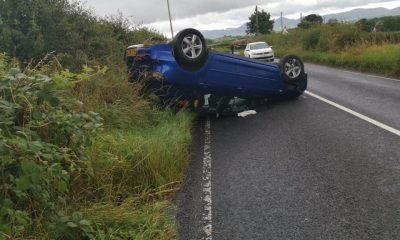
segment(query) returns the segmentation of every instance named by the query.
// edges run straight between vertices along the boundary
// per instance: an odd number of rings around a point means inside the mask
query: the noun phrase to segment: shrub
[[[80,102],[72,98],[65,97],[64,91],[65,84],[71,83],[71,78],[61,78],[60,76],[76,77],[77,81],[85,77],[68,74],[61,74],[57,81],[38,72],[26,75],[13,65],[7,57],[0,55],[0,159],[0,231],[11,238],[20,237],[32,230],[31,225],[41,226],[49,232],[53,232],[55,238],[60,234],[75,235],[74,229],[81,229],[76,234],[90,234],[90,224],[81,217],[79,213],[74,213],[69,217],[59,210],[65,206],[70,185],[71,179],[80,174],[86,168],[84,148],[90,144],[92,136],[100,130],[102,125],[102,118],[95,112],[81,112],[76,110]]]
[[[320,40],[320,37],[321,33],[319,29],[314,29],[306,33],[303,39],[303,48],[307,50],[314,49],[316,48]]]

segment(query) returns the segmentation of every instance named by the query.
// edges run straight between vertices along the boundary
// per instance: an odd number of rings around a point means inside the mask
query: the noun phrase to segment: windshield
[[[267,43],[263,42],[261,43],[259,43],[251,44],[250,47],[251,50],[255,50],[268,48],[269,46]]]

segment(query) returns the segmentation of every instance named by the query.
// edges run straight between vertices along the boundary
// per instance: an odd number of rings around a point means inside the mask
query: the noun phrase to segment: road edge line
[[[380,122],[364,115],[354,111],[350,109],[336,103],[332,101],[315,94],[308,91],[305,91],[305,93],[326,103],[339,109],[359,118],[376,126],[392,133],[398,136],[400,136],[400,130],[398,130],[394,128]]]
[[[211,154],[211,122],[209,116],[206,121],[204,130],[205,136],[203,156],[203,165],[202,174],[203,172],[202,178],[203,182],[202,189],[203,192],[202,201],[204,205],[203,208],[202,218],[203,224],[203,229],[204,237],[201,239],[208,240],[212,240],[212,200],[211,177],[211,159],[212,161]]]
[[[346,70],[341,70],[342,72],[354,74],[359,75],[365,75],[369,77],[378,78],[384,79],[387,80],[395,81],[400,82],[400,79],[391,78],[387,77],[379,76],[380,75],[365,74],[358,72]]]

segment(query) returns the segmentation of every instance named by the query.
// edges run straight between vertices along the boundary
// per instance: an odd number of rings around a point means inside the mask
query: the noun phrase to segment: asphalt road
[[[230,117],[211,121],[208,129],[207,120],[199,122],[193,146],[193,156],[188,172],[187,182],[178,198],[177,222],[181,239],[213,239],[217,240],[258,239],[400,239],[400,136],[372,124],[305,93],[299,100],[267,104],[256,109],[258,114],[244,118]],[[309,74],[309,91],[395,129],[400,130],[400,81],[382,78],[315,65],[307,64],[305,69]],[[204,175],[209,171],[211,179]]]

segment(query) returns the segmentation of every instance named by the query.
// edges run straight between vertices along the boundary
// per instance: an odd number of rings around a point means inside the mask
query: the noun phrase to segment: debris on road
[[[238,117],[246,117],[250,115],[254,115],[258,113],[254,110],[248,110],[246,111],[245,111],[238,113]]]

